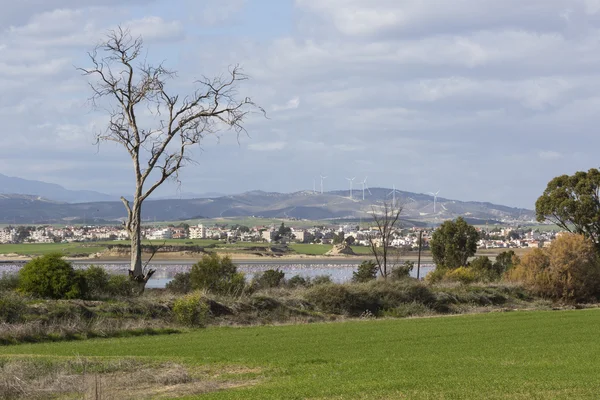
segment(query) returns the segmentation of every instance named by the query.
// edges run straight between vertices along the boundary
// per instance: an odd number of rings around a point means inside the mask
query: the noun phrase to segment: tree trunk
[[[142,262],[142,245],[141,241],[142,237],[141,232],[141,202],[135,198],[130,217],[131,219],[129,226],[130,227],[129,231],[131,243],[131,260],[129,272],[130,279],[137,283],[137,289],[140,294],[144,292],[146,283],[151,277],[154,274],[155,270],[149,270],[145,273]]]

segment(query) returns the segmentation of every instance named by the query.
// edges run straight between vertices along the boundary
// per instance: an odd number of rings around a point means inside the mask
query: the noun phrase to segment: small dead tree
[[[151,65],[142,57],[143,41],[141,37],[133,38],[128,30],[121,27],[108,33],[104,41],[88,54],[92,67],[77,69],[89,77],[92,93],[91,102],[95,107],[108,104],[109,120],[106,130],[96,135],[96,144],[107,141],[117,142],[126,149],[133,163],[135,179],[135,191],[131,200],[120,197],[127,211],[127,219],[124,225],[131,238],[131,263],[129,272],[130,278],[139,284],[139,290],[143,291],[146,283],[155,271],[146,269],[142,262],[141,231],[142,204],[159,186],[169,179],[177,180],[181,168],[193,161],[190,156],[190,147],[199,144],[204,137],[227,129],[235,131],[238,135],[245,130],[243,125],[249,113],[255,110],[265,112],[249,98],[237,99],[237,89],[239,82],[247,79],[238,66],[232,67],[227,75],[212,79],[204,78],[196,82],[198,88],[191,94],[184,97],[167,91],[167,82],[176,76],[176,72],[166,69],[162,64]]]
[[[392,246],[393,235],[395,231],[399,226],[399,218],[403,208],[401,205],[390,203],[384,201],[381,207],[372,206],[372,217],[376,227],[376,232],[371,232],[368,236],[368,240],[371,252],[373,254],[381,276],[386,279],[399,260],[401,255],[401,250]]]

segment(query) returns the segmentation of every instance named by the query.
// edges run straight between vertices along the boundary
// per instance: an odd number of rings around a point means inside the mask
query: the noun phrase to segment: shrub
[[[390,278],[393,280],[400,280],[405,279],[410,276],[410,272],[414,269],[414,262],[410,261],[406,261],[401,265],[394,268],[393,268],[390,274]]]
[[[202,295],[198,290],[197,292],[190,293],[175,300],[173,310],[175,316],[178,322],[184,325],[195,327],[204,326],[207,320],[209,312],[209,307]]]
[[[327,275],[318,275],[313,278],[312,283],[314,285],[319,285],[330,284],[332,283],[331,276]]]
[[[510,280],[521,281],[534,292],[540,295],[567,301],[588,301],[597,299],[600,294],[600,265],[593,242],[581,235],[573,234],[565,234],[554,240],[548,249],[535,249],[522,257],[520,264],[513,268],[507,275]]]
[[[347,287],[343,285],[333,284],[320,284],[313,287],[307,291],[306,296],[307,300],[317,306],[321,310],[325,312],[337,314],[343,314],[347,312],[350,307],[352,302],[351,295]]]
[[[274,270],[270,269],[258,274],[254,277],[253,282],[258,288],[270,288],[279,287],[284,279],[285,275],[284,273],[278,269]]]
[[[165,285],[167,290],[175,293],[184,294],[191,292],[191,281],[189,272],[181,272],[176,274],[172,280]]]
[[[62,259],[62,255],[58,253],[54,253],[35,258],[26,264],[19,272],[19,289],[27,293],[46,298],[58,299],[67,298],[80,298],[85,297],[85,280],[82,274],[75,271],[70,263]]]
[[[228,256],[222,257],[215,253],[208,255],[204,255],[200,261],[193,265],[190,274],[190,279],[192,290],[205,289],[211,292],[225,294],[234,294],[243,292],[245,281],[243,274],[237,272],[237,268]]]
[[[382,316],[386,317],[399,318],[403,318],[415,316],[421,316],[431,314],[432,310],[424,304],[416,302],[412,302],[410,303],[403,303],[394,308],[385,310],[382,312]]]
[[[440,266],[437,266],[436,268],[428,273],[425,278],[425,281],[431,284],[439,283],[440,282],[445,278],[446,274],[449,270]]]
[[[354,270],[352,280],[354,282],[367,282],[376,279],[378,270],[378,266],[372,261],[363,261],[358,267],[357,271]]]
[[[469,266],[471,271],[475,274],[475,280],[480,281],[495,281],[501,278],[501,271],[496,268],[501,266],[492,263],[490,259],[486,256],[481,256],[476,258],[471,262]]]
[[[109,280],[110,276],[102,267],[96,266],[90,266],[81,272],[85,280],[87,287],[88,296],[92,298],[96,298],[105,295],[109,292]]]
[[[13,291],[17,289],[19,285],[19,275],[15,273],[3,273],[1,277],[0,278],[0,292],[2,292]]]
[[[459,282],[466,285],[475,282],[477,279],[477,274],[471,268],[467,267],[460,267],[455,269],[447,271],[444,277],[445,280]]]
[[[125,275],[120,275],[114,274],[109,276],[107,287],[107,293],[112,296],[116,296],[127,297],[132,296],[136,292],[137,288],[136,283],[132,281],[129,277]]]
[[[513,250],[508,250],[510,251],[505,251],[499,254],[496,258],[494,265],[494,270],[501,276],[515,266],[519,264],[520,260]]]
[[[305,278],[299,275],[296,275],[287,280],[287,286],[291,288],[304,287],[309,287],[311,283],[309,278]]]
[[[9,323],[14,323],[19,322],[23,320],[23,315],[26,309],[26,305],[22,298],[21,298],[15,293],[6,293],[1,295],[0,296],[0,322]]]

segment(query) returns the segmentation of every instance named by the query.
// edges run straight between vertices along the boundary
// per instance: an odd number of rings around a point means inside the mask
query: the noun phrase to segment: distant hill
[[[38,196],[60,202],[76,203],[96,201],[105,201],[118,200],[118,197],[113,196],[93,191],[85,190],[69,190],[59,185],[40,181],[23,179],[16,177],[10,177],[0,173],[0,194],[16,194]]]
[[[146,221],[171,221],[204,218],[237,217],[291,218],[312,220],[341,219],[360,219],[370,218],[373,211],[377,212],[385,201],[392,201],[389,188],[371,188],[362,201],[362,190],[354,191],[352,200],[348,191],[329,192],[322,194],[306,191],[291,193],[283,193],[256,191],[212,198],[148,200],[144,204],[142,216]],[[71,221],[91,223],[122,220],[127,216],[121,201],[88,202],[71,204],[48,200],[43,197],[16,195],[0,195],[0,223],[67,223]],[[396,201],[403,205],[402,218],[432,224],[462,216],[471,222],[534,221],[534,212],[530,210],[510,207],[482,202],[469,202],[438,198],[434,209],[434,198],[429,195],[400,191],[396,191]]]

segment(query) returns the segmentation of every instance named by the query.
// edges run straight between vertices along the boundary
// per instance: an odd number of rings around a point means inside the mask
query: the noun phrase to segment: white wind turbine
[[[352,199],[353,182],[355,179],[355,177],[351,178],[346,178],[350,183],[350,199]]]
[[[316,188],[316,179],[313,179],[313,194],[316,194],[317,193]]]
[[[399,194],[399,192],[395,187],[395,185],[393,185],[393,190],[386,196],[392,195],[393,197],[392,207],[395,207],[396,201],[396,196],[395,196],[398,191]]]
[[[365,200],[365,188],[372,196],[372,192],[371,194],[370,190],[366,184],[367,184],[367,178],[369,177],[365,177],[365,179],[361,182],[362,186],[362,200]]]
[[[323,183],[324,179],[328,178],[327,177],[327,176],[320,175],[320,184],[321,194],[323,194]]]
[[[433,196],[434,196],[434,210],[433,208],[434,214],[436,213],[436,209],[437,197],[440,191],[439,189],[438,191],[434,193],[432,192],[427,193]]]

